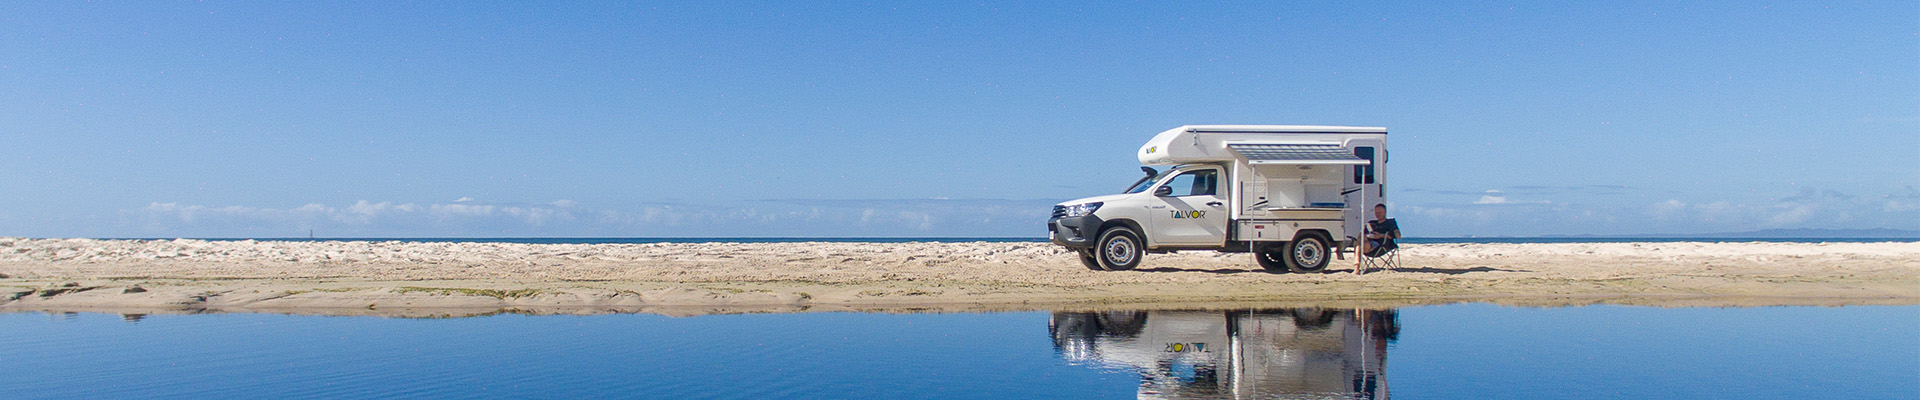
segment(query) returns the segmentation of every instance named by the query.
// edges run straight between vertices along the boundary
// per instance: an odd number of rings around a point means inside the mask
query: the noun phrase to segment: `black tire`
[[[1091,249],[1074,250],[1075,255],[1086,268],[1095,271],[1104,271],[1097,260],[1093,255]]]
[[[1102,233],[1093,250],[1097,261],[1103,270],[1110,271],[1121,271],[1133,269],[1139,265],[1143,256],[1143,244],[1138,234],[1128,227],[1114,227]]]
[[[1284,260],[1285,253],[1280,251],[1269,251],[1267,252],[1258,252],[1254,253],[1257,263],[1266,271],[1270,273],[1289,273],[1290,269]]]
[[[1286,265],[1293,273],[1319,273],[1324,271],[1329,262],[1330,254],[1327,240],[1319,235],[1307,234],[1296,238],[1285,246],[1286,251],[1283,259]]]

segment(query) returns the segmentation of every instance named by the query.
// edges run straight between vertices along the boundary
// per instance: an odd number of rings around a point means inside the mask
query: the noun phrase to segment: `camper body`
[[[1073,249],[1088,268],[1099,270],[1129,270],[1139,265],[1144,254],[1185,250],[1207,250],[1254,253],[1259,264],[1270,271],[1321,272],[1340,248],[1351,246],[1361,234],[1367,208],[1382,201],[1386,159],[1386,128],[1366,127],[1265,125],[1190,125],[1162,132],[1140,148],[1137,155],[1148,175],[1120,194],[1079,199],[1055,205],[1049,224],[1051,242]],[[1151,166],[1169,166],[1164,172]]]

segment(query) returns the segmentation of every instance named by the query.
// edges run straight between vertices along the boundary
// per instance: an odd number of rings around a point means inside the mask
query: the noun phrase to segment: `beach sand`
[[[1352,259],[1335,260],[1326,274],[1272,274],[1261,271],[1248,254],[1193,252],[1148,255],[1140,271],[1091,272],[1061,247],[1043,243],[846,243],[840,242],[742,243],[567,244],[40,239],[0,238],[0,311],[160,313],[261,312],[338,315],[451,316],[505,312],[546,313],[646,312],[679,315],[735,312],[1216,308],[1261,305],[1386,307],[1459,302],[1486,302],[1520,305],[1628,304],[1674,306],[1920,304],[1920,243],[1715,243],[1693,242],[1626,243],[1414,244],[1403,247],[1402,269],[1352,275]]]

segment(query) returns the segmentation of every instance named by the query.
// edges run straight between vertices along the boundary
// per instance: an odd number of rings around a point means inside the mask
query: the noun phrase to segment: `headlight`
[[[1079,217],[1089,215],[1096,211],[1103,203],[1099,202],[1093,202],[1068,206],[1066,206],[1066,217]]]

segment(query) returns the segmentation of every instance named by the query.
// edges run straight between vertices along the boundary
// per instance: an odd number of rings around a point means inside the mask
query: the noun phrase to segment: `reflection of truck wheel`
[[[1329,310],[1323,310],[1316,308],[1304,308],[1292,310],[1292,318],[1295,326],[1300,328],[1319,329],[1330,327],[1336,316],[1336,312]]]
[[[1098,245],[1093,249],[1098,263],[1104,270],[1111,271],[1130,270],[1138,266],[1143,255],[1142,244],[1138,234],[1125,227],[1115,227],[1104,232],[1096,243]]]
[[[1089,249],[1074,250],[1077,257],[1086,268],[1096,271],[1103,271],[1104,269],[1100,265],[1098,261],[1093,254],[1093,250]]]
[[[1284,260],[1286,252],[1272,251],[1270,252],[1259,252],[1255,253],[1256,262],[1266,271],[1272,273],[1286,273],[1290,271],[1289,267]]]
[[[1148,316],[1146,312],[1110,312],[1101,312],[1098,316],[1103,334],[1109,337],[1118,338],[1137,338],[1143,330]]]
[[[1288,268],[1297,273],[1316,273],[1324,271],[1328,263],[1329,254],[1328,241],[1319,235],[1307,234],[1299,237],[1285,246],[1286,252],[1283,258]]]
[[[1049,323],[1049,329],[1054,338],[1054,342],[1057,348],[1075,340],[1084,340],[1089,341],[1096,338],[1100,335],[1098,316],[1094,313],[1070,312],[1054,312]]]

